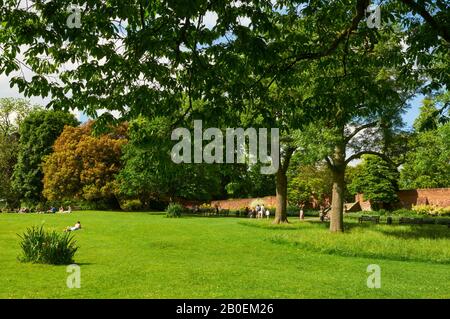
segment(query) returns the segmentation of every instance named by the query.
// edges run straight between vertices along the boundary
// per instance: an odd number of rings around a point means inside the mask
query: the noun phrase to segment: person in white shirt
[[[265,208],[264,204],[262,204],[260,210],[260,218],[263,218],[265,214]]]
[[[80,221],[76,221],[78,222],[72,227],[68,226],[65,230],[65,232],[75,231],[81,229],[81,225]]]

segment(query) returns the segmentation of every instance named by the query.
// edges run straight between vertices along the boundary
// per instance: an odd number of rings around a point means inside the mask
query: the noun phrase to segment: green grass
[[[450,264],[450,230],[444,225],[400,225],[372,224],[368,223],[360,224],[351,219],[346,222],[346,233],[333,234],[327,233],[328,224],[318,222],[298,223],[285,225],[284,230],[298,230],[294,232],[276,232],[267,239],[273,243],[293,245],[304,250],[326,254],[353,257],[362,257],[384,259],[400,261],[414,261],[445,264]],[[245,221],[240,224],[278,230],[280,226],[264,223],[253,223]]]
[[[286,226],[273,226],[266,221],[231,218],[211,218],[187,217],[172,219],[159,215],[143,213],[97,212],[77,212],[69,215],[0,214],[0,298],[446,298],[450,298],[449,273],[450,230],[443,226],[382,226],[349,224],[349,232],[344,234],[329,234],[324,224],[296,221]],[[75,257],[75,262],[81,266],[81,289],[70,289],[66,287],[67,267],[25,263],[21,263],[16,259],[20,254],[20,235],[28,226],[44,224],[46,230],[60,230],[81,220],[83,230],[73,233],[80,248]],[[381,266],[381,289],[369,289],[365,283],[369,274],[365,271],[370,263]]]

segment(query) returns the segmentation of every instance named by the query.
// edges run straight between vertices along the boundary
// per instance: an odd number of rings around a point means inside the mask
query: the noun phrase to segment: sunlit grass
[[[276,233],[268,234],[267,240],[274,243],[283,244],[290,244],[309,251],[342,256],[378,258],[402,261],[404,260],[450,264],[450,228],[440,225],[389,225],[359,224],[353,221],[346,223],[346,229],[345,233],[331,234],[327,231],[328,224],[312,222],[294,222],[280,227],[267,222],[256,222],[246,221],[240,223],[250,226],[256,226],[276,230]],[[280,231],[282,230],[296,230],[294,231]]]
[[[230,218],[183,217],[175,219],[156,214],[111,212],[77,212],[68,215],[0,214],[0,298],[427,298],[450,298],[450,288],[448,284],[449,265],[439,262],[448,262],[448,250],[443,249],[450,241],[445,234],[446,226],[435,226],[438,235],[433,238],[434,228],[417,234],[407,227],[366,225],[361,228],[354,226],[348,234],[334,235],[327,232],[326,225],[295,222],[290,225],[274,226],[267,221]],[[66,267],[25,263],[18,262],[17,258],[20,254],[20,235],[28,226],[44,224],[47,230],[60,231],[80,220],[84,229],[73,232],[79,248],[73,259],[81,268],[81,289],[69,289],[66,285],[67,276]],[[381,267],[382,289],[369,289],[366,284],[368,264],[377,264]],[[406,254],[404,259],[425,259],[430,256],[430,262],[403,261],[395,260],[403,250]],[[330,251],[317,249],[328,246]]]

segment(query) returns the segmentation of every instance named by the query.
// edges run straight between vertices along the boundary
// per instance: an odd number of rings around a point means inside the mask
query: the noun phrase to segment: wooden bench
[[[377,224],[379,223],[380,219],[380,217],[378,216],[365,216],[363,215],[358,218],[359,223],[361,223],[365,221],[368,221],[373,222]]]

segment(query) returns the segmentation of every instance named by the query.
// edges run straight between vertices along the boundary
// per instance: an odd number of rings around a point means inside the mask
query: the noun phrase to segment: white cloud
[[[215,12],[207,11],[204,17],[203,21],[206,27],[206,28],[211,29],[215,27],[217,23],[218,17],[217,13]]]
[[[251,19],[249,17],[245,16],[239,16],[238,19],[238,23],[243,26],[248,27],[251,23]]]

